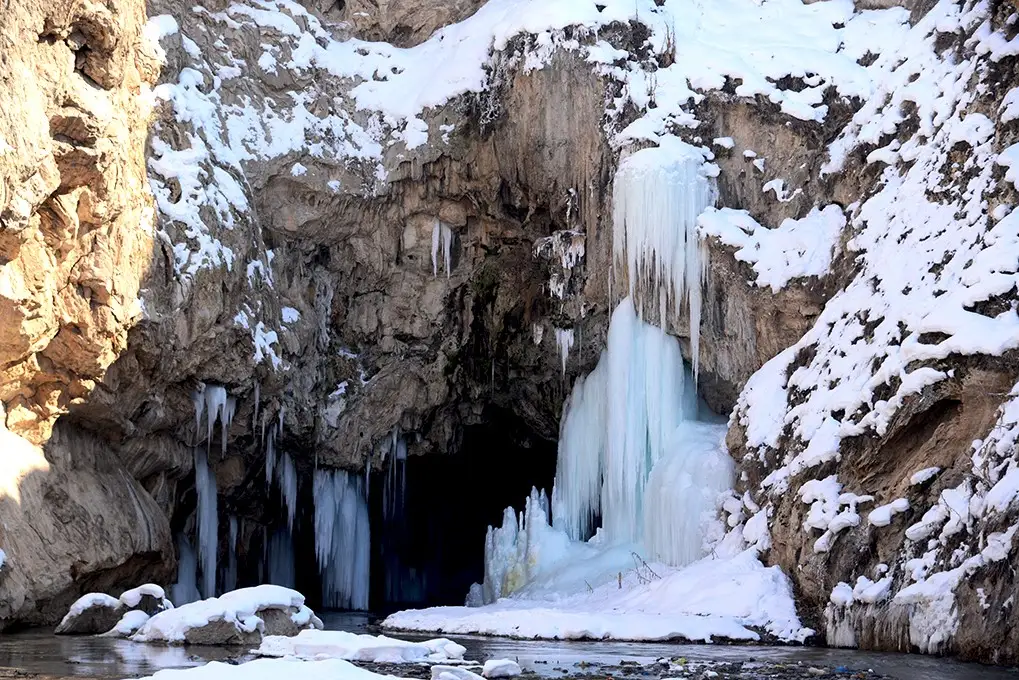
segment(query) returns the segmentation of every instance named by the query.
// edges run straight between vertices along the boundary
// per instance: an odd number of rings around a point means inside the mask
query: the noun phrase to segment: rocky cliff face
[[[985,641],[1004,639],[1012,609],[1000,549],[1014,527],[1008,504],[989,512],[999,480],[1011,479],[1014,289],[1016,249],[1008,211],[1015,201],[1004,150],[1012,143],[1013,20],[1007,3],[914,2],[875,19],[841,9],[826,19],[819,72],[688,73],[693,37],[668,35],[653,3],[635,18],[610,3],[577,18],[492,20],[499,3],[461,2],[205,2],[194,8],[169,0],[32,4],[24,0],[0,17],[0,80],[23,96],[0,107],[1,383],[8,432],[29,441],[9,477],[0,546],[10,554],[0,574],[4,624],[49,621],[80,591],[168,577],[174,565],[171,531],[194,531],[193,448],[209,448],[221,496],[221,514],[239,516],[248,535],[272,521],[274,499],[263,490],[266,446],[289,451],[305,481],[314,466],[380,469],[391,431],[407,432],[412,456],[458,451],[466,428],[486,421],[492,408],[512,412],[535,437],[554,440],[571,382],[598,361],[609,313],[628,280],[613,251],[611,182],[620,157],[672,134],[711,150],[719,196],[720,227],[703,231],[708,252],[700,348],[701,394],[720,414],[735,409],[728,444],[741,470],[742,516],[765,511],[772,527],[768,558],[795,579],[807,618],[834,643],[998,657]],[[193,397],[206,384],[224,385],[238,409],[225,433],[197,427]],[[919,616],[942,608],[946,619],[980,624],[919,631]],[[941,573],[956,581],[948,595],[907,590]],[[781,280],[764,266],[766,252],[804,265]],[[686,339],[686,310],[657,321]],[[831,235],[820,267],[809,257],[822,227]],[[866,515],[903,497],[888,523]],[[954,319],[979,315],[975,339]],[[914,472],[937,466],[939,474],[912,485]]]

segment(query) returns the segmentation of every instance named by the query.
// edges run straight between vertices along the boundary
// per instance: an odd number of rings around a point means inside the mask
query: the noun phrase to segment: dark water
[[[662,657],[683,657],[698,661],[759,661],[840,666],[873,671],[903,680],[1019,680],[1019,672],[1012,669],[989,667],[918,655],[874,653],[819,648],[687,645],[646,643],[526,641],[456,635],[454,639],[468,648],[467,657],[481,661],[491,658],[513,658],[525,669],[550,677],[563,677],[562,670],[572,670],[580,662],[615,665],[622,661],[650,662]],[[244,660],[249,657],[243,649],[165,647],[92,637],[53,636],[49,630],[34,630],[10,634],[0,634],[0,669],[13,668],[35,674],[108,680],[146,676],[164,668],[182,668],[199,665],[214,660]],[[322,617],[328,629],[369,632],[373,619],[366,614],[327,613]],[[400,635],[408,639],[421,639],[428,636]]]

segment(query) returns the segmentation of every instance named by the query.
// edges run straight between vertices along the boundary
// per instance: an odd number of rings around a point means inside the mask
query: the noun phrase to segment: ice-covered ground
[[[731,556],[709,556],[681,569],[656,564],[625,572],[621,581],[613,580],[594,589],[543,598],[510,597],[482,607],[443,607],[399,612],[387,618],[383,627],[396,630],[439,631],[448,634],[474,633],[523,638],[571,639],[607,639],[649,641],[680,639],[709,642],[720,639],[755,641],[763,639],[759,631],[783,640],[803,640],[811,631],[802,627],[796,613],[789,581],[778,567],[764,567],[753,548]]]

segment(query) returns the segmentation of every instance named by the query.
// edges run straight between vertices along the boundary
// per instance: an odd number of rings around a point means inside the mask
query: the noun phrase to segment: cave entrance
[[[472,583],[483,581],[485,536],[489,525],[501,526],[504,510],[511,505],[519,509],[533,487],[551,492],[556,470],[557,442],[541,438],[517,415],[506,409],[490,406],[484,410],[481,424],[465,427],[459,449],[446,455],[407,456],[402,463],[394,456],[392,465],[372,476],[369,498],[372,533],[371,568],[371,609],[383,613],[405,608],[463,604]]]

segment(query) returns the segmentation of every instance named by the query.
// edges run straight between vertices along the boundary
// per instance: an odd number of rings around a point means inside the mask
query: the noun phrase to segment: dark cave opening
[[[485,536],[489,525],[501,526],[504,510],[509,506],[520,508],[533,486],[551,492],[555,474],[557,443],[537,436],[520,417],[505,409],[490,406],[485,408],[481,424],[464,427],[460,449],[447,455],[410,456],[401,463],[373,475],[369,498],[372,538],[370,599],[372,611],[387,612],[405,608],[463,604],[471,584],[483,581]]]

